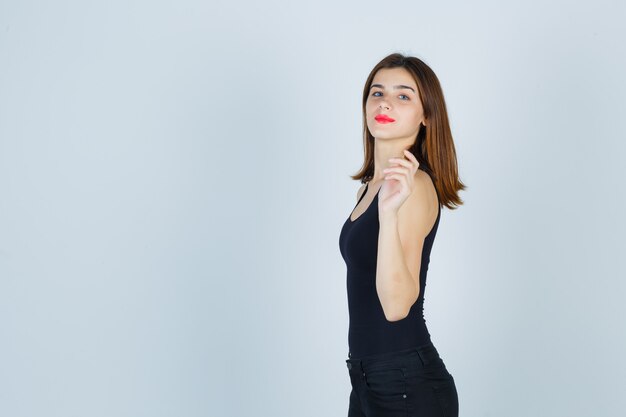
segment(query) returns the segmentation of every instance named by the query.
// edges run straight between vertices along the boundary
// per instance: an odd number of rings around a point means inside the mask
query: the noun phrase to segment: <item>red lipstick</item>
[[[384,114],[380,114],[375,116],[375,120],[380,123],[390,123],[395,121],[394,119]]]

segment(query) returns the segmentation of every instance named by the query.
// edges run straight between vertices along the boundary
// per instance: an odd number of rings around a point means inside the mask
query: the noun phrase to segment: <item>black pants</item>
[[[346,360],[352,387],[349,400],[348,417],[458,417],[458,398],[455,382],[433,344],[429,343],[415,348],[356,359],[351,357]]]

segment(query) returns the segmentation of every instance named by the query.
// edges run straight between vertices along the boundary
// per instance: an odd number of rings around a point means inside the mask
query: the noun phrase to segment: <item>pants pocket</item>
[[[366,398],[368,411],[368,415],[372,417],[406,417],[409,415],[407,401],[406,382],[403,369],[395,367],[367,371],[365,376]]]
[[[374,395],[378,397],[397,398],[405,398],[406,388],[406,383],[403,369],[397,367],[395,368],[385,368],[373,370],[366,372],[365,381],[368,390]]]
[[[450,378],[446,380],[438,382],[432,386],[436,398],[441,410],[443,417],[458,417],[459,410],[458,400],[458,396],[454,379],[450,374]]]

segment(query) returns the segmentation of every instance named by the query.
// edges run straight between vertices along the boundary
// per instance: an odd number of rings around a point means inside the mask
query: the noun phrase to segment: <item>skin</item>
[[[356,219],[367,209],[380,188],[378,199],[379,229],[376,278],[376,289],[387,321],[397,321],[406,317],[419,296],[419,279],[424,239],[433,227],[438,213],[438,202],[434,185],[428,174],[418,169],[419,164],[414,155],[407,150],[415,141],[420,128],[427,126],[416,82],[405,68],[380,69],[374,77],[366,105],[366,118],[368,129],[374,137],[374,174],[366,195],[354,212],[351,218]],[[380,124],[373,118],[382,113],[396,120],[392,123]],[[410,86],[413,90],[405,88],[393,88],[399,85]],[[364,184],[356,195],[358,200],[364,188]]]

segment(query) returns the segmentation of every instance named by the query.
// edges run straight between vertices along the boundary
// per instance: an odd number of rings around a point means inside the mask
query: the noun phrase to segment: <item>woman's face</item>
[[[381,69],[374,76],[366,104],[366,120],[369,131],[376,138],[384,139],[401,138],[415,138],[420,129],[420,125],[424,120],[424,114],[416,83],[408,71],[402,67]],[[383,114],[395,120],[392,122],[378,121],[375,117]]]

